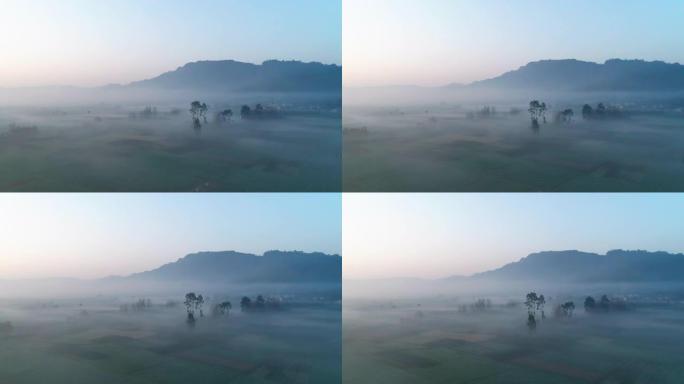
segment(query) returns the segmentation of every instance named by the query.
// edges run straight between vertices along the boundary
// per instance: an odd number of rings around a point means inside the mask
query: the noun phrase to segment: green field
[[[159,108],[159,114],[150,118],[130,117],[145,106],[116,107],[99,105],[88,107],[50,108],[0,108],[0,191],[90,192],[95,191],[117,192],[134,191],[183,192],[202,191],[213,192],[236,191],[332,191],[340,190],[341,178],[341,125],[339,112],[304,111],[284,113],[276,119],[242,120],[237,115],[231,123],[217,124],[210,120],[196,133],[186,106]]]
[[[575,192],[634,191],[684,191],[684,115],[680,111],[627,113],[620,119],[584,121],[578,114],[578,106],[573,106],[577,115],[571,123],[543,123],[537,133],[531,128],[530,119],[524,110],[517,114],[511,114],[506,106],[499,107],[500,112],[493,116],[483,117],[468,116],[469,109],[443,104],[420,107],[346,107],[344,114],[343,186],[345,191],[376,191],[411,192],[434,191],[550,192],[559,191]]]
[[[369,300],[355,301],[345,299],[343,331],[343,382],[347,384],[377,383],[413,383],[472,383],[476,384],[495,383],[606,383],[681,383],[684,379],[684,356],[680,353],[684,340],[684,307],[681,303],[635,306],[629,311],[617,313],[586,314],[580,305],[572,318],[556,318],[549,316],[532,332],[526,326],[526,310],[523,306],[511,307],[501,304],[482,311],[461,311],[455,301],[442,302]]]
[[[229,316],[212,316],[208,314],[190,327],[185,320],[185,309],[182,305],[171,308],[159,303],[142,312],[121,312],[118,305],[125,300],[99,298],[83,300],[45,300],[1,301],[0,307],[0,382],[13,384],[148,383],[335,383],[340,381],[340,303],[328,302],[290,303],[280,311],[269,313],[240,313],[239,298],[233,298],[234,309]],[[7,320],[12,323],[11,330],[1,325]]]

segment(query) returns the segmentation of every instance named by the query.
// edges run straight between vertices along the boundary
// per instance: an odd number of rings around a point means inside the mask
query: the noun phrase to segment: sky
[[[612,249],[642,249],[652,251],[684,252],[682,237],[684,230],[684,195],[680,194],[553,194],[346,194],[343,198],[343,227],[344,279],[400,278],[404,277],[439,278],[456,275],[468,275],[497,268],[520,259],[533,252],[553,250],[579,250],[603,254]]]
[[[469,82],[493,77],[537,60],[571,58],[599,62],[612,58],[656,60],[684,63],[684,50],[681,45],[684,34],[684,1],[678,0],[645,1],[641,0],[423,0],[344,0],[343,60],[345,86],[352,87],[394,85],[419,85],[430,86]]]
[[[341,196],[336,194],[177,194],[0,194],[0,234],[0,279],[48,278],[52,277],[93,278],[134,273],[152,269],[194,252],[231,250],[259,254],[272,249],[314,251],[341,254]]]
[[[291,59],[341,64],[341,0],[141,0],[1,0],[0,5],[0,87],[46,86],[59,85],[92,86],[129,82],[150,78],[193,61],[230,59],[258,63],[271,59]]]

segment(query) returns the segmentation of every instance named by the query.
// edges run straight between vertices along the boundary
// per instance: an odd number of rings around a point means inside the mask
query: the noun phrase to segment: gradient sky
[[[572,58],[600,62],[613,58],[659,60],[684,63],[684,51],[682,41],[684,37],[684,1],[677,0],[644,1],[640,0],[422,0],[345,0],[343,37],[345,80],[345,86],[369,86],[406,84],[429,85],[442,85],[454,82],[465,83],[495,76],[535,60]]]
[[[316,251],[341,254],[341,196],[337,194],[313,194],[0,194],[0,234],[0,279],[58,277],[91,278],[145,271],[178,259],[189,253],[204,251],[234,250],[260,254],[270,249]]]
[[[684,232],[684,194],[559,194],[345,194],[343,201],[344,220],[343,229],[344,279],[408,277],[435,278],[457,275],[467,275],[496,268],[537,251],[578,249],[585,251],[603,253],[612,249],[639,249],[684,252],[682,236]]]
[[[0,5],[0,87],[59,85],[87,86],[129,82],[155,76],[191,61],[230,59],[259,63],[268,59],[292,59],[340,64],[341,60],[341,0],[132,0],[1,0]]]

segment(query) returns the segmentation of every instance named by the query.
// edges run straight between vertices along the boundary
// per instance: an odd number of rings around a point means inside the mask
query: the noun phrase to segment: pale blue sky
[[[0,233],[0,278],[65,277],[89,278],[143,271],[177,259],[194,252],[205,251],[233,250],[260,254],[270,249],[316,251],[341,254],[341,196],[337,194],[1,194],[0,199]]]
[[[684,219],[684,194],[558,194],[345,194],[343,199],[344,213],[343,245],[344,249],[344,277],[348,279],[406,277],[434,278],[455,275],[467,275],[499,267],[536,251],[578,249],[583,251],[603,253],[612,249],[639,249],[684,252]]]
[[[0,86],[71,85],[94,85],[129,82],[157,75],[192,61],[228,59],[259,63],[268,59],[292,59],[340,64],[341,60],[341,0],[82,0],[2,0],[0,7],[0,50],[3,62],[0,66]]]
[[[601,62],[611,58],[659,60],[684,63],[684,50],[681,45],[684,34],[684,1],[678,0],[645,1],[641,0],[416,0],[344,0],[344,50],[345,84],[349,86],[400,84],[441,85],[453,82],[469,82],[495,76],[535,60],[572,58]]]

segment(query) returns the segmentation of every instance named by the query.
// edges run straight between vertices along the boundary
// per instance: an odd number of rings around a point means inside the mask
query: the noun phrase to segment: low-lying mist
[[[438,381],[461,382],[483,382],[500,381],[517,383],[532,382],[648,382],[677,383],[684,377],[680,367],[683,361],[677,350],[684,338],[680,325],[684,322],[684,283],[558,283],[544,279],[516,280],[453,278],[441,280],[346,281],[344,287],[343,331],[344,381],[351,383],[372,373],[378,381],[389,380],[425,383]]]
[[[82,191],[323,191],[339,190],[341,181],[341,129],[340,94],[327,93],[224,93],[127,89],[60,89],[0,91],[0,126],[0,190],[61,192]],[[204,108],[191,111],[194,101]]]
[[[684,137],[680,128],[684,113],[684,94],[675,92],[560,92],[469,88],[469,87],[431,89],[359,89],[346,91],[344,113],[344,187],[346,191],[547,191],[681,191],[684,172],[684,153],[681,149]],[[539,110],[530,109],[534,100],[540,104]]]

